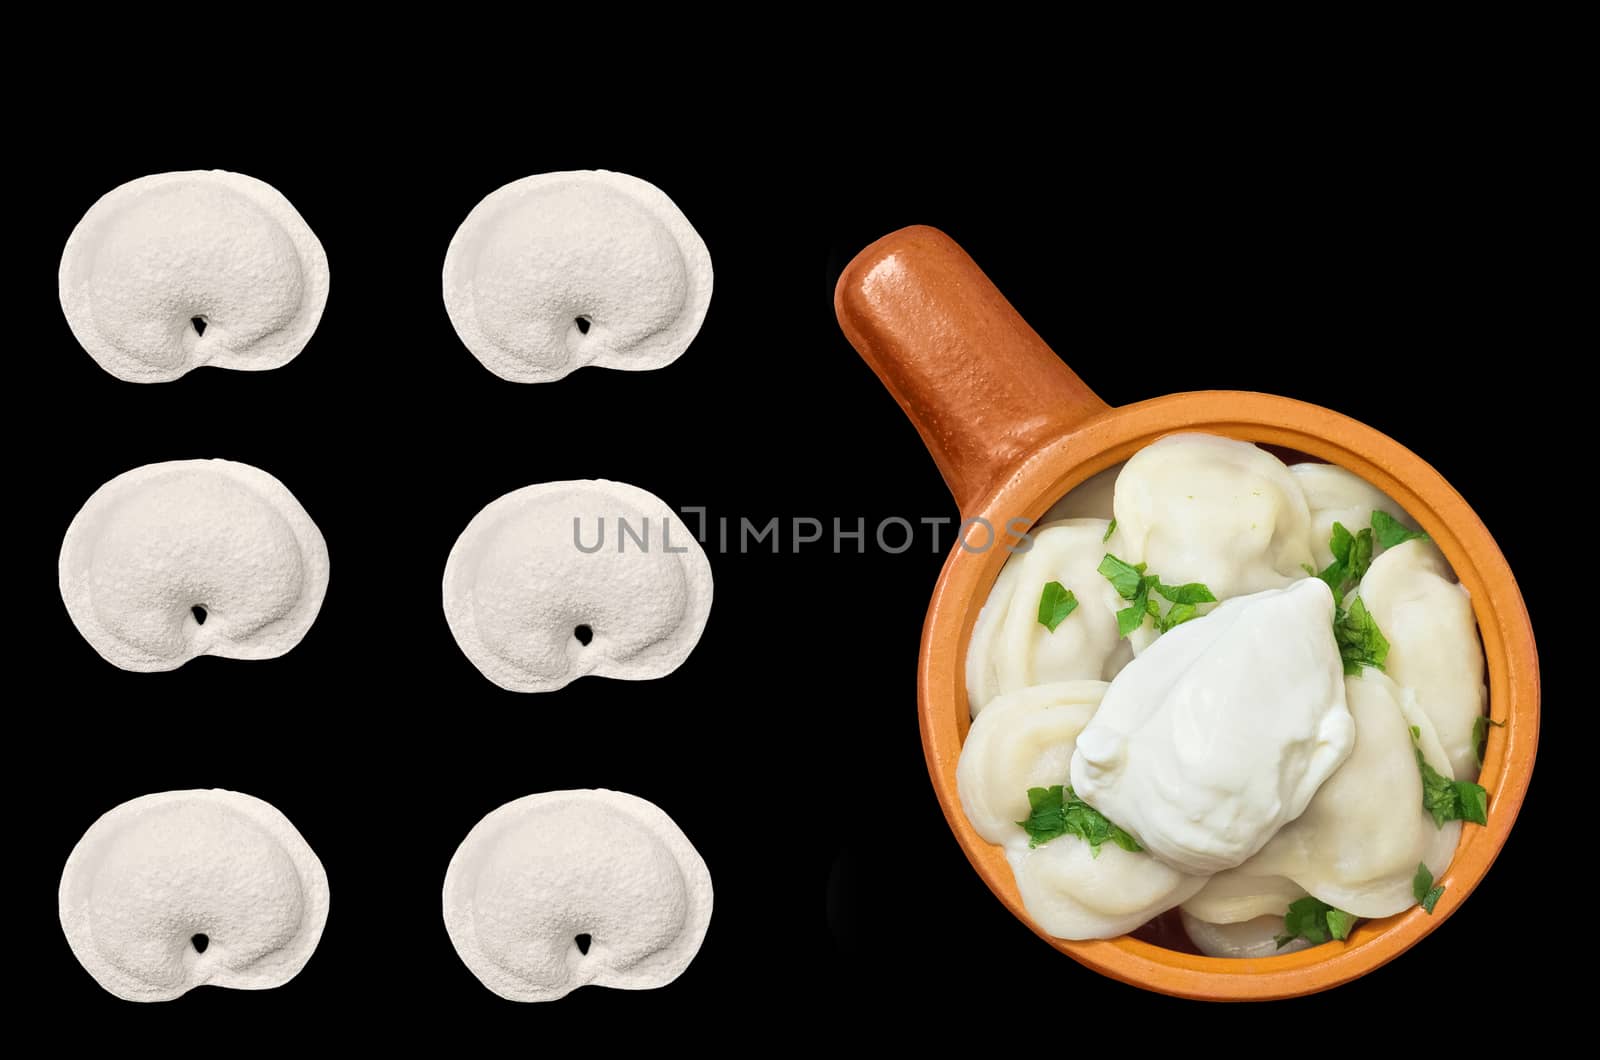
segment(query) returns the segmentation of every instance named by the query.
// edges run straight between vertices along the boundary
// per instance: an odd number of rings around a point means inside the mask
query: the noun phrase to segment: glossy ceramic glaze
[[[1263,959],[1211,958],[1162,948],[1130,937],[1096,941],[1063,941],[1033,929],[1059,950],[1102,973],[1146,989],[1219,1001],[1297,996],[1341,984],[1398,956],[1449,918],[1487,872],[1513,824],[1531,777],[1538,735],[1539,674],[1531,625],[1513,575],[1487,529],[1452,487],[1422,459],[1380,432],[1327,409],[1290,399],[1251,392],[1208,391],[1165,396],[1119,408],[1107,407],[1039,338],[961,248],[935,228],[915,227],[892,233],[861,252],[843,272],[835,294],[841,329],[914,421],[965,517],[962,536],[946,560],[927,614],[919,660],[918,697],[923,746],[937,797],[964,852],[998,898],[1032,927],[1001,849],[983,840],[965,819],[956,790],[956,765],[970,721],[964,678],[965,651],[974,622],[1006,557],[1006,528],[1011,519],[1028,526],[1065,492],[1169,432],[1202,431],[1294,450],[1347,468],[1396,499],[1430,534],[1470,592],[1487,659],[1491,717],[1506,727],[1491,728],[1481,780],[1490,793],[1488,825],[1468,825],[1443,883],[1447,888],[1431,916],[1416,907],[1394,917],[1361,923],[1348,940]]]

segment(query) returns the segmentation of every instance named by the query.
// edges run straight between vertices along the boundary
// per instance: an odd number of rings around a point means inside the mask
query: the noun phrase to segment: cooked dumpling
[[[1305,938],[1298,938],[1280,947],[1276,939],[1284,933],[1285,923],[1283,914],[1264,916],[1241,922],[1220,924],[1200,920],[1183,909],[1180,913],[1184,928],[1195,946],[1208,956],[1230,958],[1257,958],[1296,952],[1310,946]]]
[[[1473,733],[1474,723],[1485,711],[1487,700],[1484,660],[1469,597],[1432,543],[1423,539],[1404,542],[1376,558],[1363,579],[1358,592],[1390,646],[1384,669],[1393,680],[1415,694],[1417,703],[1430,720],[1447,757],[1450,768],[1441,770],[1462,781],[1478,776]]]
[[[1416,903],[1411,884],[1420,861],[1437,877],[1444,873],[1452,858],[1462,826],[1455,820],[1439,828],[1422,806],[1422,786],[1410,726],[1421,730],[1417,743],[1429,764],[1444,773],[1449,765],[1428,718],[1385,674],[1369,668],[1346,680],[1346,701],[1356,725],[1356,747],[1342,766],[1323,784],[1303,814],[1279,831],[1240,871],[1250,876],[1287,876],[1322,901],[1360,917],[1375,918],[1396,914]]]
[[[1284,876],[1259,876],[1241,868],[1219,873],[1209,879],[1204,887],[1184,904],[1184,911],[1199,919],[1214,924],[1233,924],[1273,915],[1282,917],[1292,902],[1306,895],[1305,889]]]
[[[1251,444],[1209,435],[1177,433],[1154,442],[1131,457],[1116,481],[1114,502],[1120,558],[1130,563],[1145,563],[1169,585],[1204,582],[1219,600],[1283,586],[1304,576],[1304,566],[1311,563],[1309,509],[1297,480],[1279,459]]]
[[[1029,815],[1028,789],[1067,783],[1068,769],[1075,740],[1091,718],[1108,684],[1101,681],[1072,681],[1029,688],[996,698],[973,724],[962,750],[957,772],[958,789],[966,816],[980,835],[992,843],[1001,844],[1024,834],[1017,823]]]
[[[1074,519],[1033,531],[1030,549],[1009,559],[975,626],[967,663],[969,702],[977,713],[996,695],[1050,682],[1109,678],[1128,659],[1116,626],[1115,610],[1124,603],[1097,569],[1105,553],[1106,520]],[[1045,586],[1054,580],[1073,593],[1079,605],[1052,631],[1038,620],[1040,598]]]
[[[1109,842],[1101,845],[1097,857],[1088,844],[1067,834],[1030,850],[1027,833],[1016,822],[1028,817],[1027,789],[1066,783],[1067,766],[1078,734],[1087,723],[1106,685],[1095,681],[1077,681],[1029,689],[997,698],[972,724],[956,773],[964,811],[977,831],[992,842],[1003,843],[1025,905],[1032,919],[1046,932],[1065,939],[1107,938],[1128,932],[1187,898],[1202,886],[1205,878],[1182,875],[1143,853],[1128,852]]]
[[[1311,545],[1316,569],[1321,570],[1334,560],[1329,545],[1333,523],[1340,523],[1352,534],[1370,525],[1374,510],[1383,510],[1412,530],[1418,529],[1416,522],[1392,499],[1357,475],[1339,466],[1323,463],[1301,463],[1289,466],[1306,497],[1311,517]],[[1375,544],[1375,551],[1382,551],[1381,546]]]

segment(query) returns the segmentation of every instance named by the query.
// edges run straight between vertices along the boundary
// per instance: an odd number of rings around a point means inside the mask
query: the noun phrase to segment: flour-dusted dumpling
[[[1195,946],[1208,956],[1230,958],[1257,958],[1297,952],[1310,946],[1305,938],[1297,938],[1280,946],[1276,940],[1285,933],[1284,915],[1269,915],[1234,923],[1212,923],[1198,919],[1183,908],[1180,912],[1183,926]]]
[[[582,480],[538,484],[508,493],[488,505],[472,519],[451,550],[444,575],[443,598],[448,625],[462,651],[489,680],[510,691],[551,692],[586,674],[629,680],[657,679],[675,670],[693,650],[708,620],[713,590],[711,568],[703,549],[673,511],[652,493],[624,483]]]
[[[1207,585],[1219,600],[1284,586],[1305,576],[1304,566],[1311,563],[1310,517],[1304,493],[1287,467],[1275,457],[1249,443],[1203,434],[1180,434],[1164,437],[1139,451],[1125,465],[1115,485],[1118,557],[1130,563],[1144,563],[1169,586],[1198,581]]]
[[[534,794],[503,805],[482,819],[462,842],[449,864],[443,890],[443,912],[448,934],[461,960],[490,991],[511,1001],[553,1001],[588,983],[635,991],[665,986],[683,973],[697,953],[706,935],[713,907],[712,882],[705,863],[683,832],[660,807],[635,796],[609,790],[571,790]]]
[[[1394,547],[1375,559],[1363,579],[1358,592],[1390,646],[1384,669],[1395,682],[1414,693],[1419,706],[1427,714],[1447,755],[1450,769],[1441,770],[1459,780],[1472,780],[1478,775],[1473,728],[1487,707],[1484,658],[1468,593],[1455,579],[1436,547],[1427,540],[1410,540]]]
[[[1346,678],[1346,699],[1356,727],[1355,749],[1341,767],[1323,784],[1303,814],[1283,828],[1241,871],[1249,876],[1287,876],[1322,901],[1360,917],[1375,918],[1396,914],[1415,904],[1412,883],[1419,863],[1425,863],[1436,878],[1444,873],[1452,859],[1462,825],[1457,820],[1438,827],[1422,805],[1422,783],[1414,748],[1419,745],[1426,760],[1436,769],[1447,773],[1449,763],[1427,717],[1389,677],[1368,667],[1357,677]],[[1420,729],[1420,736],[1414,745],[1410,726]]]
[[[1017,823],[1029,816],[1028,788],[1066,784],[1072,749],[1079,733],[1087,725],[1106,688],[1106,682],[1085,680],[1050,684],[1024,689],[998,697],[975,719],[963,746],[957,770],[958,791],[968,820],[984,839],[1002,845],[1024,833]]]
[[[146,465],[121,474],[99,488],[75,516],[65,535],[58,561],[59,589],[74,626],[104,659],[125,670],[146,672],[171,670],[202,654],[237,659],[270,659],[286,653],[303,639],[321,608],[329,577],[328,551],[322,534],[295,497],[275,477],[251,465],[222,460],[185,460]]]
[[[1116,480],[1125,464],[1119,463],[1092,476],[1066,494],[1041,516],[1036,525],[1041,527],[1069,519],[1088,518],[1110,520],[1114,515],[1114,492]]]
[[[74,336],[104,370],[130,382],[168,382],[203,364],[239,370],[273,369],[284,365],[303,349],[319,322],[328,295],[329,269],[322,245],[292,205],[274,187],[252,177],[221,171],[184,171],[150,175],[119,186],[98,199],[74,229],[63,250],[58,276],[59,298]]]
[[[1113,681],[1092,721],[1078,739],[1070,770],[1077,794],[1139,839],[1152,854],[1182,871],[1205,875],[1237,866],[1259,850],[1284,823],[1295,818],[1350,752],[1355,733],[1345,702],[1343,667],[1331,630],[1335,606],[1330,591],[1320,579],[1304,578],[1294,585],[1225,601],[1212,613],[1177,626],[1132,661]]]
[[[74,956],[104,989],[122,999],[147,1002],[171,1000],[202,984],[253,990],[283,986],[305,966],[319,942],[329,911],[329,886],[323,867],[305,840],[281,812],[258,798],[227,790],[186,790],[147,795],[121,804],[100,817],[76,844],[65,865],[58,892],[60,921]]]
[[[626,370],[661,368],[683,354],[703,323],[712,292],[712,266],[704,241],[670,198],[650,183],[628,175],[603,171],[542,173],[515,181],[491,193],[470,212],[450,243],[444,266],[443,289],[447,312],[465,346],[494,374],[514,382],[548,382],[587,364]]]
[[[1103,843],[1096,858],[1088,844],[1069,834],[1030,850],[1025,839],[1007,844],[1006,853],[1028,916],[1049,935],[1067,939],[1111,938],[1130,932],[1188,898],[1204,884],[1206,877],[1181,874],[1145,853],[1126,851],[1112,843]]]
[[[1419,529],[1417,523],[1392,499],[1357,475],[1338,466],[1324,463],[1301,463],[1289,466],[1305,495],[1311,513],[1311,543],[1315,568],[1320,571],[1334,560],[1329,545],[1334,522],[1341,523],[1352,535],[1370,526],[1374,510],[1383,510],[1411,530]],[[1382,546],[1375,543],[1375,552],[1382,552]]]

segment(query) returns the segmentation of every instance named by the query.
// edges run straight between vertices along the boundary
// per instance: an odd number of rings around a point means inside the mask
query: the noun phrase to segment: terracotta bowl
[[[926,760],[943,813],[968,858],[1000,901],[1053,947],[1103,974],[1146,989],[1192,998],[1226,1000],[1284,998],[1329,989],[1384,964],[1442,925],[1481,880],[1507,837],[1529,784],[1537,745],[1540,689],[1534,635],[1517,583],[1488,530],[1454,489],[1427,462],[1376,430],[1327,409],[1282,397],[1250,392],[1208,391],[1166,396],[1114,409],[1102,402],[1043,342],[960,247],[938,229],[916,226],[892,233],[863,250],[844,270],[834,301],[842,330],[912,419],[955,497],[965,521],[934,590],[921,641],[918,677],[920,724]],[[1127,936],[1108,940],[1070,941],[1050,937],[1030,922],[1001,849],[981,839],[965,818],[957,793],[956,767],[970,719],[964,681],[965,653],[974,621],[1007,557],[1008,520],[1027,527],[1068,490],[1170,432],[1201,431],[1285,448],[1350,469],[1392,497],[1422,524],[1469,590],[1487,659],[1491,717],[1506,727],[1491,728],[1480,781],[1491,793],[1487,827],[1467,825],[1444,882],[1447,888],[1431,917],[1418,908],[1385,919],[1362,922],[1348,940],[1263,959],[1219,959],[1170,950]]]

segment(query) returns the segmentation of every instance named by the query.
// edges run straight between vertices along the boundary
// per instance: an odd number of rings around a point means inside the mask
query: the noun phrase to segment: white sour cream
[[[1352,752],[1356,730],[1346,703],[1342,663],[1332,634],[1333,598],[1325,583],[1310,577],[1285,588],[1235,598],[1160,637],[1114,678],[1090,724],[1080,733],[1070,767],[1076,793],[1130,833],[1153,855],[1185,873],[1209,874],[1237,866],[1259,850],[1284,824],[1300,815],[1320,786]]]

